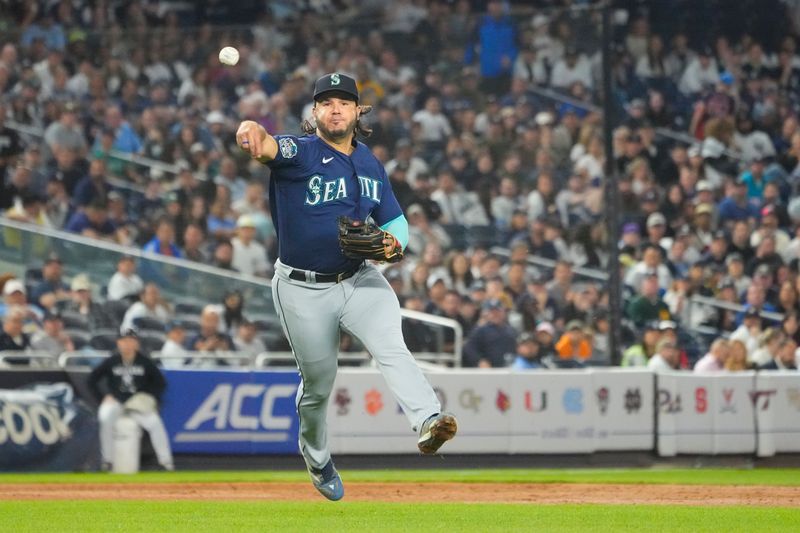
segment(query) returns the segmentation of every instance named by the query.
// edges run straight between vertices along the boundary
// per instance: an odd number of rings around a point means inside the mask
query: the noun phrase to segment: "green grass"
[[[341,474],[345,481],[378,482],[450,482],[529,483],[626,483],[760,485],[800,486],[800,469],[670,469],[574,469],[570,470],[528,469],[426,470],[372,470],[368,471],[344,470]],[[0,474],[0,483],[32,482],[69,483],[109,482],[132,483],[167,482],[171,483],[194,482],[308,482],[307,474],[303,471],[211,471],[207,472],[176,472],[172,473],[146,472],[134,475],[88,474]]]
[[[800,511],[782,508],[637,506],[564,505],[444,504],[339,503],[168,502],[141,502],[129,501],[83,502],[56,501],[52,502],[0,502],[0,531],[18,532],[169,531],[237,532],[242,531],[275,531],[280,533],[297,531],[344,532],[427,532],[590,531],[797,531]]]

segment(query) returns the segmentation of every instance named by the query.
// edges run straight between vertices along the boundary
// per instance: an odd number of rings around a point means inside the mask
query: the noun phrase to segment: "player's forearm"
[[[273,137],[268,133],[264,127],[253,121],[246,120],[241,123],[236,134],[236,141],[238,146],[243,150],[249,152],[252,157],[263,163],[267,163],[276,157],[278,149],[277,143]]]

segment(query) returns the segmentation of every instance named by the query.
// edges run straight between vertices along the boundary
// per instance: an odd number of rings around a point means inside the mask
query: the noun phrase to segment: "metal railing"
[[[113,149],[109,151],[109,156],[124,162],[138,165],[152,169],[156,169],[162,172],[177,175],[180,171],[177,165],[149,158],[138,154],[118,151]],[[43,139],[44,135],[44,130],[36,126],[22,124],[12,120],[5,121],[5,126],[22,134],[39,139]],[[112,176],[108,176],[107,180],[109,184],[117,188],[125,188],[143,194],[146,189],[134,183]],[[196,178],[202,181],[208,178],[197,173]]]
[[[577,266],[572,266],[573,273],[579,276],[597,281],[604,282],[608,281],[608,273],[601,270]],[[528,255],[527,262],[532,266],[545,268],[551,270],[555,268],[557,261],[540,256]],[[504,257],[510,257],[510,250],[503,247],[492,247],[490,251],[494,254]]]
[[[748,308],[744,305],[730,302],[713,298],[706,297],[698,295],[694,295],[689,298],[690,314],[691,314],[693,305],[703,305],[736,312],[743,312]],[[781,313],[761,310],[758,314],[764,319],[765,319],[777,322],[781,322],[785,316]]]
[[[84,351],[75,351],[65,352],[59,355],[57,359],[58,366],[62,368],[84,368],[94,366],[109,356],[110,352],[106,350],[96,350],[92,349]]]
[[[0,368],[7,366],[15,366],[26,365],[30,367],[52,368],[58,366],[58,358],[49,352],[41,351],[0,351]]]

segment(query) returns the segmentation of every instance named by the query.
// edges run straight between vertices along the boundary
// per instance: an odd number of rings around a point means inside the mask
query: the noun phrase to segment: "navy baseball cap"
[[[336,92],[348,99],[352,99],[358,102],[359,98],[357,85],[355,79],[345,74],[337,73],[330,73],[319,78],[315,83],[313,99],[318,100],[324,94]]]

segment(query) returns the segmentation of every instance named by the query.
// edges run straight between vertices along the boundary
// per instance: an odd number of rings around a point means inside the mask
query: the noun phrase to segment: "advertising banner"
[[[756,388],[751,394],[752,405],[755,411],[758,434],[758,456],[769,456],[782,452],[800,452],[800,375],[795,371],[771,371],[759,373],[756,378]]]
[[[592,375],[587,371],[555,372],[539,372],[532,371],[511,373],[512,384],[511,415],[515,422],[511,428],[510,440],[512,453],[591,453],[594,449],[595,427],[594,404],[592,396]]]
[[[651,450],[655,447],[654,376],[652,372],[640,369],[621,369],[595,370],[591,372],[592,388],[590,392],[595,428],[594,451],[616,450]]]
[[[295,399],[300,377],[296,371],[200,370],[163,370],[168,384],[162,403],[161,414],[169,435],[173,451],[179,453],[257,454],[297,452],[298,419],[296,414]]]
[[[98,428],[95,416],[86,406],[76,401],[72,388],[68,384],[57,383],[32,386],[26,389],[0,390],[0,471],[76,471],[95,470],[99,464]]]
[[[659,374],[657,378],[658,432],[658,450],[661,455],[669,456],[681,453],[700,453],[705,454],[728,453],[752,453],[755,449],[755,426],[751,395],[754,385],[755,374],[750,371],[734,374],[711,375],[679,373]]]

